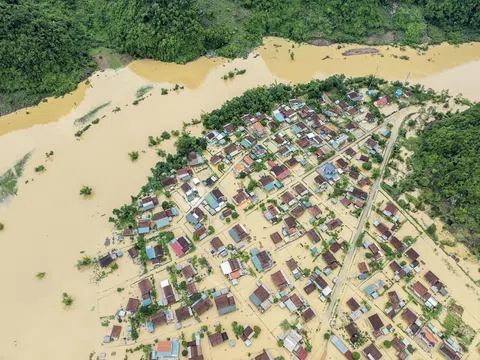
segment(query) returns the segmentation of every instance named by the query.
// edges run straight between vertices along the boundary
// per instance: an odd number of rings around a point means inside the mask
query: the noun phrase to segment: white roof
[[[221,267],[222,271],[224,275],[228,275],[228,274],[232,273],[232,270],[230,265],[228,261],[223,263],[222,262]]]
[[[167,280],[162,280],[160,283],[160,284],[162,288],[165,287],[169,285],[169,281]]]

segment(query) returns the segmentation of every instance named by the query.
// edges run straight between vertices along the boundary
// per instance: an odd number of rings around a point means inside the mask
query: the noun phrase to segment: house
[[[368,196],[368,194],[364,191],[360,189],[353,186],[349,191],[351,194],[353,196],[362,200],[366,200],[366,199]]]
[[[241,120],[247,125],[254,123],[257,120],[250,114],[246,114],[241,117]]]
[[[397,207],[393,204],[389,202],[386,206],[383,212],[385,216],[394,218],[395,216],[398,219],[397,215],[399,211]]]
[[[382,355],[378,348],[372,343],[363,350],[363,354],[370,360],[378,360],[382,358]]]
[[[161,291],[163,299],[163,304],[166,305],[170,305],[174,304],[178,302],[179,298],[176,292],[171,284],[170,284],[168,280],[162,280],[160,283]]]
[[[186,220],[190,223],[194,225],[196,225],[204,220],[205,216],[205,213],[198,207],[194,207],[186,216]]]
[[[241,263],[239,259],[233,258],[222,263],[220,266],[223,273],[226,276],[231,280],[237,279],[243,275],[244,273],[244,268]]]
[[[451,360],[460,360],[462,357],[462,355],[459,350],[460,350],[458,346],[452,342],[450,343],[448,342],[448,338],[447,341],[444,341],[439,351],[446,359]]]
[[[367,122],[372,123],[374,122],[376,118],[375,115],[369,112],[365,115],[365,120],[366,118]]]
[[[275,245],[279,245],[278,244],[283,242],[283,239],[279,232],[275,232],[271,234],[270,237],[272,241]]]
[[[272,268],[273,266],[273,260],[270,254],[267,250],[260,251],[256,248],[255,248],[250,251],[251,259],[257,271],[262,272],[266,272]]]
[[[344,197],[340,199],[340,203],[346,208],[348,208],[351,204],[350,200],[346,197]]]
[[[390,244],[395,248],[398,253],[402,253],[406,248],[406,245],[397,238],[398,237],[393,236],[390,241]]]
[[[151,325],[152,325],[153,329],[160,327],[162,325],[168,324],[167,323],[168,321],[167,316],[170,317],[169,313],[165,311],[159,311],[151,315],[150,321]]]
[[[150,229],[151,223],[150,219],[140,219],[138,222],[138,234],[145,234],[150,232]]]
[[[279,291],[283,291],[285,289],[290,286],[290,282],[286,276],[286,275],[283,270],[278,270],[278,271],[272,274],[271,273],[271,277],[272,281]]]
[[[327,222],[326,225],[329,231],[330,229],[330,231],[334,230],[340,226],[344,225],[343,224],[343,223],[338,217]]]
[[[342,158],[340,158],[336,160],[336,164],[343,170],[344,170],[348,167],[348,163]]]
[[[278,223],[281,219],[280,214],[281,214],[277,207],[271,204],[267,206],[267,210],[264,212],[264,216],[266,219],[268,221],[273,224],[274,224]]]
[[[319,148],[314,151],[314,155],[320,160],[323,160],[326,154],[325,153],[322,149]]]
[[[443,283],[439,281],[439,279],[433,272],[429,271],[424,275],[424,276],[430,286],[432,291],[435,293],[440,292],[444,297],[447,293]]]
[[[193,316],[193,313],[190,307],[186,306],[184,306],[175,310],[175,314],[176,316],[177,322],[180,322],[185,320]]]
[[[219,237],[214,237],[210,242],[211,246],[221,255],[225,257],[228,253],[223,243]]]
[[[193,245],[191,243],[185,236],[181,236],[180,238],[176,238],[169,242],[170,246],[171,245],[172,249],[179,257],[183,256],[191,250]]]
[[[204,159],[202,155],[198,153],[194,152],[190,152],[187,156],[187,162],[188,166],[196,166],[203,165],[204,163]]]
[[[355,322],[352,321],[344,327],[347,333],[349,336],[350,341],[354,344],[358,341],[361,335],[361,334]]]
[[[286,227],[283,229],[284,235],[287,235],[291,237],[301,234],[299,232],[299,230],[297,227],[297,223],[293,217],[291,216],[289,216],[284,219],[284,220]]]
[[[188,341],[186,345],[187,355],[187,359],[190,360],[204,360],[204,358],[201,347],[200,338],[199,334],[195,334],[195,340],[189,342]]]
[[[229,335],[225,332],[217,332],[208,336],[209,341],[212,347],[215,347],[221,344],[229,339],[228,336]]]
[[[401,315],[402,319],[406,321],[408,325],[409,326],[413,324],[417,321],[418,317],[418,315],[409,308],[406,308]]]
[[[131,248],[128,251],[128,253],[131,258],[131,259],[135,259],[138,255],[138,252],[135,246]]]
[[[261,137],[265,136],[266,132],[264,126],[259,122],[257,122],[253,124],[253,131],[254,133],[257,137]]]
[[[107,254],[99,259],[100,266],[103,268],[105,268],[111,264],[114,260],[114,258],[111,254]]]
[[[406,251],[405,255],[413,262],[417,261],[420,255],[412,248],[410,248]]]
[[[296,157],[293,157],[291,158],[285,162],[290,168],[295,169],[300,165],[300,163],[297,159]]]
[[[238,243],[241,241],[249,238],[249,233],[247,229],[243,224],[239,223],[230,229],[229,232],[230,236],[233,238],[236,243]]]
[[[187,181],[191,179],[193,175],[193,173],[192,169],[188,168],[184,168],[177,170],[176,175],[177,173],[177,178],[183,181]]]
[[[390,302],[390,307],[385,310],[385,311],[389,317],[393,319],[393,318],[405,305],[405,304],[400,298],[397,292],[396,291],[392,291],[388,293],[388,295]]]
[[[178,360],[180,355],[179,352],[180,344],[178,338],[173,338],[175,339],[164,341],[158,341],[156,345],[156,350],[150,353],[150,360],[161,360],[165,359]]]
[[[388,96],[383,96],[374,102],[374,106],[375,106],[378,108],[380,108],[386,105],[388,105],[392,103],[394,101]]]
[[[205,196],[205,200],[209,206],[210,208],[209,210],[212,215],[216,214],[218,212],[225,207],[227,203],[227,199],[223,193],[217,188],[214,188],[212,191]]]
[[[274,187],[275,189],[275,180],[272,176],[268,175],[267,175],[260,178],[259,181],[263,188],[268,192],[270,192]]]
[[[248,135],[243,139],[241,140],[240,145],[244,147],[246,149],[248,149],[252,147],[256,144],[256,142],[255,138],[250,135]],[[232,157],[236,155],[236,152],[235,155],[231,155]]]
[[[381,222],[377,220],[374,224],[378,233],[380,233],[382,239],[387,240],[391,238],[392,234],[390,230],[386,225]]]
[[[122,327],[119,325],[114,325],[112,328],[107,331],[107,335],[104,340],[104,342],[116,341],[116,340],[120,339],[121,335]]]
[[[139,300],[135,298],[129,298],[125,310],[127,315],[131,315],[135,314],[138,310],[141,304],[140,300]]]
[[[426,306],[431,309],[431,308],[435,308],[438,304],[438,303],[434,297],[430,294],[428,290],[423,284],[418,281],[412,286],[412,288],[413,292],[421,299],[422,299]]]
[[[255,360],[274,360],[274,358],[267,350],[263,350],[263,352],[258,355],[253,359]]]
[[[350,147],[346,149],[345,152],[347,159],[350,160],[356,155],[356,151],[355,151]]]
[[[354,359],[352,353],[344,343],[335,335],[334,335],[332,336],[331,336],[330,340],[344,357],[348,359],[346,360],[352,360]]]
[[[238,190],[237,194],[232,197],[232,202],[233,200],[234,204],[238,206],[243,204],[249,202],[250,199],[247,193],[243,190]]]
[[[291,206],[297,202],[296,198],[293,195],[290,191],[286,191],[281,195],[281,199],[287,206]]]
[[[327,266],[328,267],[333,270],[337,268],[340,264],[332,253],[328,250],[322,254],[322,257],[325,262],[326,262]]]
[[[348,307],[349,307],[351,311],[356,311],[360,309],[360,305],[354,298],[350,298],[346,303]]]
[[[337,169],[335,166],[332,162],[327,162],[324,166],[317,169],[317,173],[318,172],[326,179],[331,181],[335,181],[338,180]]]
[[[292,273],[296,281],[302,277],[302,271],[298,264],[294,258],[290,258],[286,260],[286,264],[289,269]]]
[[[188,297],[190,297],[198,293],[199,293],[194,282],[192,282],[187,284],[187,293]]]
[[[378,142],[374,140],[374,139],[370,137],[370,139],[369,137],[365,143],[365,147],[370,150],[374,153],[379,150],[379,146]]]
[[[192,264],[187,264],[186,266],[182,267],[182,269],[181,271],[186,281],[189,282],[193,281],[195,276],[197,273],[197,271]]]
[[[235,299],[233,295],[228,288],[224,288],[224,289],[217,290],[213,295],[214,296],[214,300],[219,315],[224,315],[231,312],[235,311],[236,309]]]
[[[314,181],[317,186],[318,187],[314,190],[318,192],[319,192],[326,189],[327,185],[327,180],[321,175],[317,175],[314,179]]]
[[[184,193],[187,201],[191,201],[195,198],[197,191],[194,187],[192,187],[187,181],[180,186],[181,189]]]
[[[289,176],[291,173],[289,169],[283,165],[275,165],[277,166],[273,166],[270,171],[271,171],[272,175],[273,175],[279,180],[281,180]]]
[[[162,260],[164,256],[164,251],[162,246],[160,245],[150,246],[152,245],[146,245],[146,251],[147,259],[152,261],[152,263],[155,262],[154,266],[155,265],[158,265]]]
[[[362,100],[363,96],[362,94],[352,90],[353,91],[348,92],[347,94],[347,98],[352,101],[354,102],[358,102]]]
[[[312,242],[314,244],[321,241],[321,237],[320,236],[314,228],[312,228],[305,233]]]
[[[178,182],[175,176],[171,176],[166,178],[161,181],[161,184],[163,188],[168,189],[172,188]]]
[[[219,154],[218,154],[211,156],[210,162],[212,165],[216,165],[223,161],[223,155]]]
[[[247,168],[248,168],[256,162],[252,159],[251,155],[246,155],[245,157],[244,155],[243,161]]]
[[[318,205],[314,205],[307,209],[312,217],[317,220],[321,217],[322,213],[322,212],[319,206]]]
[[[305,322],[308,322],[316,316],[316,315],[312,308],[311,307],[307,307],[306,310],[305,308],[301,314],[302,317]]]
[[[362,274],[368,274],[370,271],[369,265],[365,262],[361,262],[358,264],[359,272]]]
[[[214,306],[213,305],[207,294],[203,294],[201,298],[193,303],[191,307],[194,313],[198,316],[202,315],[204,313]]]
[[[147,211],[152,209],[156,206],[158,205],[158,199],[156,195],[151,195],[141,199],[138,203],[138,208],[144,211]]]
[[[239,154],[241,151],[241,149],[236,145],[238,144],[233,143],[224,148],[224,152],[227,158],[231,159],[232,158]]]
[[[368,317],[368,319],[374,331],[374,332],[379,331],[381,331],[384,326],[385,326],[378,314],[371,315],[373,316]]]
[[[315,272],[314,274],[310,276],[310,279],[313,283],[321,292],[323,296],[327,296],[331,294],[332,290],[328,285],[327,283],[320,274],[320,272]]]
[[[309,193],[308,189],[301,183],[298,184],[293,187],[293,188],[297,194],[299,196],[303,197],[308,195]]]
[[[303,149],[304,149],[310,145],[310,142],[307,137],[303,137],[298,140],[297,139],[297,144]]]
[[[270,305],[271,307],[271,302],[269,301],[271,294],[268,288],[267,288],[262,284],[260,284],[250,296],[249,298],[252,302],[262,313],[269,309]]]

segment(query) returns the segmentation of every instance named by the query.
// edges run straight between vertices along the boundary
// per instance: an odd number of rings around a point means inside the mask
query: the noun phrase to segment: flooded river
[[[86,359],[91,350],[97,349],[106,329],[98,327],[97,298],[106,286],[116,287],[125,278],[137,275],[134,270],[113,275],[99,285],[89,282],[89,272],[78,271],[74,265],[85,251],[93,256],[102,250],[105,238],[111,236],[111,226],[107,219],[112,209],[128,202],[144,183],[150,168],[159,158],[147,145],[148,135],[157,136],[164,130],[178,129],[186,122],[218,107],[227,100],[255,86],[280,82],[303,82],[337,73],[354,76],[374,73],[381,78],[416,81],[438,89],[449,88],[451,94],[462,93],[473,100],[480,100],[480,44],[466,44],[456,47],[449,45],[433,46],[427,53],[418,55],[416,51],[382,47],[378,48],[381,54],[344,57],[342,53],[352,46],[344,48],[298,45],[281,39],[269,38],[246,59],[227,60],[202,58],[185,65],[166,64],[149,60],[138,60],[123,69],[95,73],[89,80],[89,85],[82,84],[71,94],[0,118],[0,172],[5,171],[27,152],[33,151],[19,185],[18,194],[7,204],[0,205],[0,222],[6,226],[0,234],[4,256],[0,266],[2,276],[4,321],[14,326],[3,326],[0,359],[28,359],[34,350],[36,357],[43,359]],[[94,108],[107,102],[111,103],[94,116],[102,119],[98,125],[94,125],[79,139],[73,136],[78,129],[72,123]],[[139,88],[151,84],[155,85],[144,101],[134,107],[135,93]],[[63,292],[71,294],[75,300],[73,308],[65,311],[61,302]],[[226,81],[221,78],[233,68],[247,69],[245,74]],[[92,186],[94,193],[91,199],[83,199],[78,192],[83,185]],[[186,87],[182,90],[161,96],[161,88],[173,89],[175,82]],[[139,161],[132,163],[127,154],[131,151],[140,151]],[[42,163],[47,170],[39,175],[32,169]],[[43,281],[35,278],[36,272],[47,272]],[[54,155],[47,160],[44,154],[54,150]],[[172,149],[172,140],[164,144],[167,150]],[[410,60],[401,60],[399,56],[408,56]],[[292,61],[289,51],[295,53]]]

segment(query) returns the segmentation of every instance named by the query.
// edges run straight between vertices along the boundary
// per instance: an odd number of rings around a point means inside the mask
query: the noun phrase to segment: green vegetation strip
[[[18,189],[17,184],[18,178],[20,178],[23,174],[24,167],[31,155],[31,153],[26,153],[20,160],[16,162],[12,169],[8,170],[0,176],[0,203],[4,201],[10,197],[16,194]]]
[[[91,110],[86,114],[81,117],[76,119],[74,122],[74,124],[78,126],[83,125],[91,120],[95,116],[97,112],[104,108],[108,106],[111,102],[110,101],[96,107]]]

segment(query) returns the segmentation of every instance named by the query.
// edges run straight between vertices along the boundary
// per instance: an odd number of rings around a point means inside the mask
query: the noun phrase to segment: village
[[[114,265],[139,267],[141,275],[114,289],[100,300],[98,306],[105,332],[100,358],[109,358],[112,352],[142,353],[149,359],[219,359],[227,352],[230,358],[263,360],[284,359],[437,359],[460,360],[477,334],[468,318],[475,309],[463,309],[451,288],[457,286],[453,277],[443,278],[445,263],[454,268],[460,260],[439,249],[412,214],[391,197],[381,184],[390,158],[406,122],[418,114],[418,107],[409,105],[412,90],[397,89],[393,97],[366,89],[352,89],[335,100],[326,94],[316,100],[315,109],[300,97],[277,106],[272,113],[243,114],[242,125],[227,124],[220,130],[203,131],[208,145],[206,151],[189,153],[187,166],[163,178],[161,193],[151,193],[138,200],[137,206],[142,215],[138,216],[136,227],[119,232],[115,249],[100,257],[99,266],[104,270]]]

